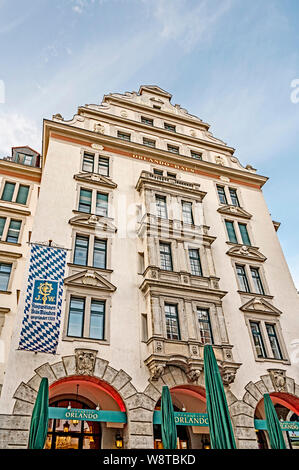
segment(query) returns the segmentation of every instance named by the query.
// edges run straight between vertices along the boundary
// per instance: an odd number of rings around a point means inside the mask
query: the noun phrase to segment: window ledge
[[[275,297],[269,294],[261,294],[252,292],[248,292],[239,290],[237,292],[241,295],[252,297],[256,297],[269,299],[273,299]]]
[[[6,291],[0,290],[0,294],[4,294],[8,295],[12,294],[12,291]]]
[[[291,363],[288,359],[284,359],[266,358],[257,358],[256,356],[255,361],[258,362],[266,362],[281,363],[286,365],[290,365]]]
[[[20,243],[9,242],[2,240],[0,240],[1,245],[2,244],[6,244],[12,246],[19,246],[19,247],[23,245]]]
[[[62,340],[64,341],[71,342],[78,342],[83,343],[81,342],[88,343],[95,343],[103,345],[110,346],[110,342],[107,340],[99,340],[90,338],[80,337],[80,338],[78,337],[64,336]]]
[[[88,269],[89,270],[93,270],[105,273],[111,273],[114,271],[110,269],[100,268],[88,265],[80,265],[72,263],[67,263],[67,266],[75,268],[81,268],[84,270]]]

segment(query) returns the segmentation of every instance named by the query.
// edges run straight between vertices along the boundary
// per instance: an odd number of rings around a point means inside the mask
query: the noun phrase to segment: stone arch
[[[283,387],[281,389],[281,384],[276,383],[271,369],[269,369],[267,374],[261,376],[257,382],[250,381],[245,387],[246,392],[244,394],[242,400],[238,400],[230,406],[230,412],[235,431],[235,435],[238,441],[238,448],[242,448],[246,449],[251,448],[258,448],[254,424],[254,417],[256,408],[259,402],[263,399],[263,395],[267,393],[271,394],[283,391],[288,394],[293,396],[299,398],[299,387],[295,382],[295,380],[284,375]]]

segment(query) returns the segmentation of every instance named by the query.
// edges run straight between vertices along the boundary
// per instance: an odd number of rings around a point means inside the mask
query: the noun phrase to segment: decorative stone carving
[[[63,121],[64,119],[60,113],[58,113],[54,115],[53,114],[52,119]]]
[[[231,256],[241,257],[244,258],[261,262],[264,262],[267,258],[261,253],[257,247],[248,246],[242,245],[244,246],[236,245],[238,246],[234,246],[228,250],[227,254]]]
[[[162,342],[158,341],[156,341],[155,344],[155,352],[160,353],[164,352],[163,351],[163,346]]]
[[[287,391],[286,386],[286,371],[281,369],[268,369],[269,374],[273,383],[274,387],[277,392],[286,391]]]
[[[103,150],[104,148],[103,146],[99,144],[94,143],[90,145],[92,146],[91,147],[94,149],[99,150]]]
[[[151,270],[151,276],[153,279],[157,279],[158,275],[157,271],[155,270]]]
[[[228,385],[234,382],[236,374],[236,369],[230,368],[224,368],[226,369],[222,369],[221,374],[222,380],[224,385]]]
[[[246,312],[255,313],[259,312],[260,313],[278,316],[281,315],[281,311],[265,300],[264,298],[260,297],[255,297],[240,307],[240,310]]]
[[[253,216],[245,210],[240,207],[235,206],[231,205],[223,205],[217,209],[218,212],[222,214],[228,215],[232,215],[241,217],[247,219],[249,219]]]
[[[151,380],[155,381],[159,379],[163,374],[166,366],[166,364],[160,364],[156,366],[151,370]]]
[[[218,178],[221,178],[219,179],[225,182],[230,182],[230,178],[229,178],[225,176],[222,175]]]
[[[216,164],[223,166],[225,165],[224,159],[220,156],[216,156],[215,159]]]
[[[95,215],[94,214],[90,216],[87,222],[89,223],[87,224],[96,224],[98,222],[99,218]]]
[[[198,356],[199,355],[199,351],[198,346],[194,345],[192,345],[191,348],[191,354],[195,356]]]
[[[88,270],[84,276],[82,280],[82,283],[86,285],[90,285],[95,286],[99,283],[98,282],[95,275],[95,272],[91,270]]]
[[[95,123],[94,126],[94,132],[101,133],[99,134],[104,134],[105,128],[102,124],[98,123]]]
[[[195,369],[187,372],[187,377],[190,382],[196,382],[199,378],[201,374],[202,371],[199,369]]]
[[[76,371],[77,375],[93,375],[94,371],[96,356],[97,352],[93,350],[85,350],[77,349],[76,351],[75,349],[76,359]]]
[[[194,137],[196,136],[196,131],[192,129],[190,131],[190,135]]]
[[[120,113],[121,116],[125,118],[128,117],[128,113],[124,110],[123,109]]]

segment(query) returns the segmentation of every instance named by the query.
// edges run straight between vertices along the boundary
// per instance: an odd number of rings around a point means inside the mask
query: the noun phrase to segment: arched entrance
[[[192,425],[198,421],[190,415],[185,415],[192,417],[184,419],[184,413],[206,413],[206,402],[205,391],[203,387],[195,385],[180,385],[170,389],[171,396],[175,412],[183,412],[182,419],[176,419],[177,423],[178,449],[210,449],[209,427],[207,426]],[[161,426],[158,424],[154,424],[154,448],[163,448],[161,434]],[[161,406],[161,399],[159,399],[154,410],[159,411]],[[186,425],[182,423],[189,423]]]
[[[73,376],[64,378],[53,383],[49,389],[49,401],[50,407],[67,409],[72,410],[76,409],[83,410],[96,410],[125,411],[125,406],[122,399],[116,390],[111,386],[105,382],[94,377],[84,376]],[[56,419],[49,419],[48,434],[45,449],[103,449],[107,448],[111,449],[116,448],[116,440],[122,440],[122,435],[124,424],[112,422],[103,422],[73,419]]]

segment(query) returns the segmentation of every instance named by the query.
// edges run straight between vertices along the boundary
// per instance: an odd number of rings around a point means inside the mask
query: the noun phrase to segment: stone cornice
[[[8,207],[5,205],[1,204],[2,201],[0,200],[0,212],[2,211],[11,214],[18,215],[27,216],[31,215],[31,212],[27,210],[13,207],[14,206]],[[11,203],[7,201],[3,201],[6,204],[17,204],[15,203]]]
[[[20,164],[7,160],[0,159],[0,174],[3,175],[10,176],[16,178],[28,180],[36,183],[40,183],[42,174],[42,169],[25,165]]]
[[[50,131],[53,133],[52,137],[71,142],[76,145],[84,146],[90,150],[93,144],[99,144],[104,145],[105,150],[117,153],[132,158],[144,159],[135,153],[141,152],[145,160],[150,159],[162,159],[170,167],[174,168],[178,166],[185,171],[221,180],[221,176],[225,176],[230,178],[230,182],[253,187],[260,189],[268,179],[267,177],[245,171],[219,165],[201,160],[197,160],[181,155],[174,154],[160,149],[150,148],[138,143],[125,141],[118,138],[96,133],[88,130],[79,128],[68,124],[49,120],[44,120],[43,138],[43,153],[44,157],[43,164],[46,157],[50,135]]]
[[[10,259],[18,259],[22,257],[22,254],[20,253],[12,252],[8,251],[0,250],[0,257],[1,259],[5,258]]]

